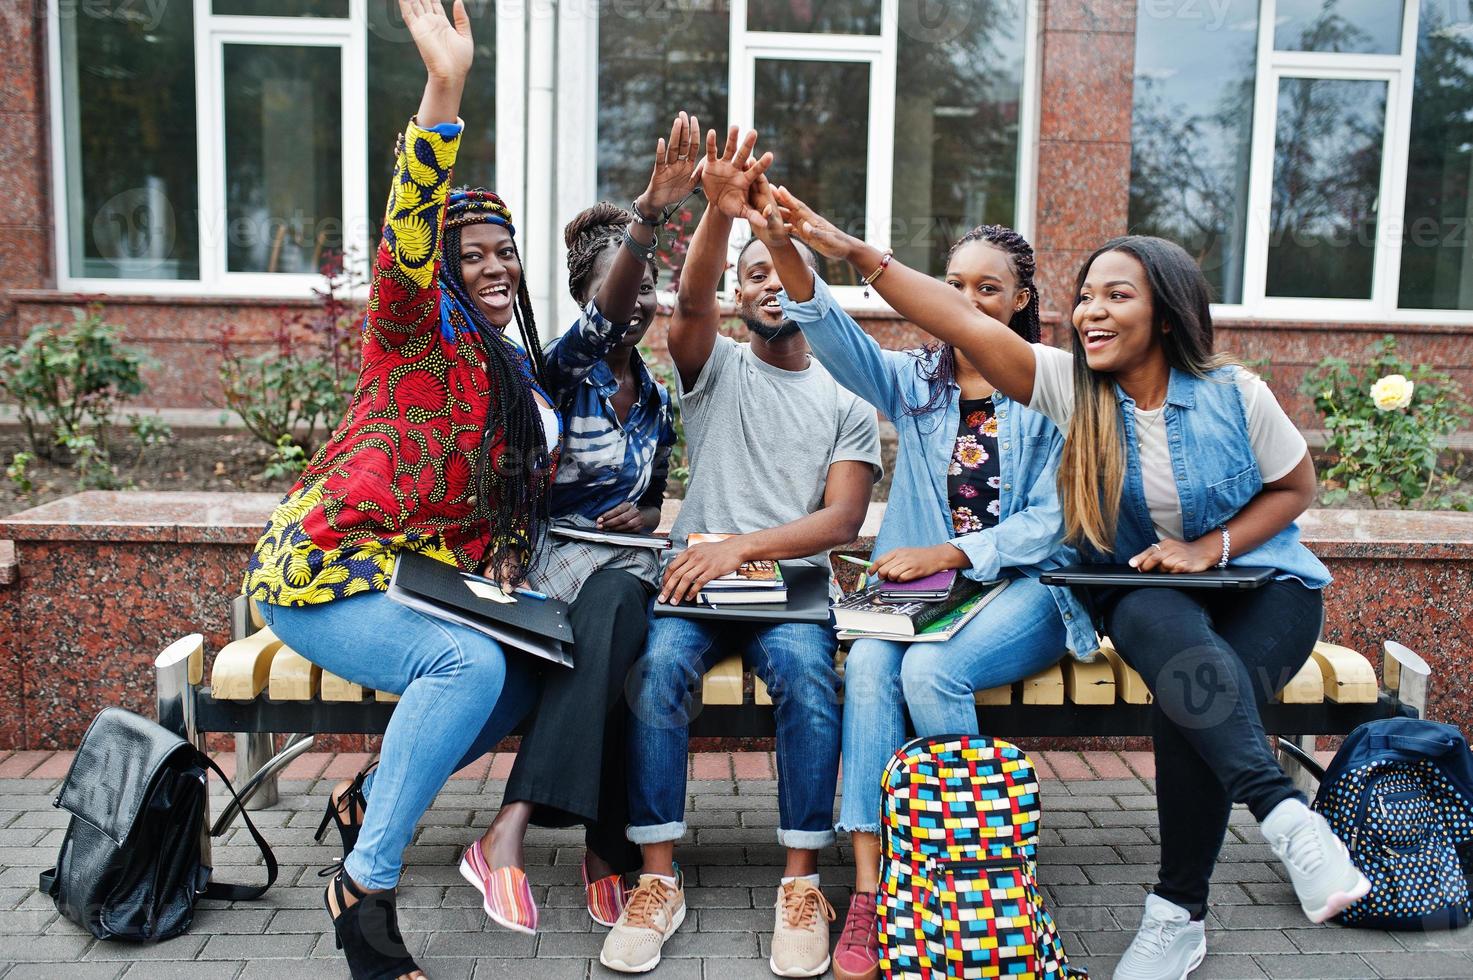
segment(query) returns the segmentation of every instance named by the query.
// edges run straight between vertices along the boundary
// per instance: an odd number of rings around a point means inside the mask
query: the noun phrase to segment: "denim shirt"
[[[564,421],[561,462],[549,496],[550,513],[555,519],[576,515],[590,521],[623,502],[657,506],[664,493],[670,455],[675,439],[670,396],[664,386],[653,379],[638,354],[630,355],[640,392],[626,419],[621,423],[612,403],[619,384],[603,358],[624,333],[624,326],[608,322],[590,300],[577,323],[545,349],[545,364],[555,406]]]
[[[1163,415],[1177,489],[1181,504],[1184,540],[1193,541],[1215,531],[1251,501],[1263,488],[1262,476],[1248,438],[1248,423],[1241,395],[1233,379],[1236,367],[1214,369],[1205,380],[1172,368]],[[1127,467],[1112,561],[1122,562],[1150,547],[1157,539],[1146,501],[1135,428],[1134,401],[1116,385],[1127,444]],[[1331,583],[1327,568],[1301,542],[1297,523],[1292,523],[1257,548],[1230,556],[1229,565],[1277,568],[1277,578],[1295,578],[1310,588],[1319,589]]]
[[[925,379],[940,353],[886,351],[836,304],[826,284],[815,275],[813,299],[795,304],[784,291],[780,296],[785,315],[801,326],[813,353],[839,383],[872,404],[894,422],[900,440],[889,503],[875,545],[876,555],[899,547],[929,546],[947,541],[963,551],[972,565],[962,574],[982,582],[1003,577],[1003,569],[1031,578],[1077,560],[1073,550],[1062,544],[1063,518],[1055,481],[1064,438],[1051,421],[996,392],[992,395],[999,427],[1000,521],[996,526],[955,537],[950,518],[947,475],[960,419],[960,388],[952,383],[940,407],[924,415],[907,415],[907,408],[928,402],[931,384]],[[1089,616],[1069,588],[1049,587],[1066,629],[1068,649],[1080,660],[1092,659],[1099,645]]]

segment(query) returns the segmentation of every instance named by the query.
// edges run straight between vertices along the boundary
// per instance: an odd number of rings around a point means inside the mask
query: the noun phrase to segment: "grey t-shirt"
[[[821,509],[829,465],[852,459],[870,464],[881,473],[876,410],[839,385],[815,359],[802,371],[786,371],[762,362],[748,346],[719,335],[709,358],[689,391],[677,384],[691,475],[685,499],[672,530],[673,554],[684,548],[689,533],[748,533],[789,523]],[[802,559],[827,569],[827,552]]]
[[[1290,474],[1307,452],[1307,443],[1260,377],[1240,367],[1233,378],[1242,398],[1248,427],[1249,441],[1264,483],[1271,483]],[[1144,494],[1158,540],[1181,540],[1184,536],[1180,502],[1172,467],[1163,408],[1146,411],[1137,407],[1134,414]],[[1036,362],[1033,398],[1029,407],[1050,418],[1062,430],[1066,432],[1074,406],[1072,354],[1043,344],[1033,344]]]

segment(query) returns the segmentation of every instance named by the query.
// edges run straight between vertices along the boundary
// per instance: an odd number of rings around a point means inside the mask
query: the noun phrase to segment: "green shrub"
[[[219,377],[226,407],[237,413],[247,429],[273,453],[267,469],[270,478],[299,473],[319,443],[344,416],[357,375],[360,310],[351,299],[351,292],[362,280],[349,271],[339,254],[326,259],[321,270],[325,285],[315,290],[316,304],[308,310],[283,312],[278,322],[271,349],[259,354],[245,354],[233,326],[222,331]],[[285,452],[284,445],[295,446],[299,452]]]
[[[1464,507],[1450,492],[1455,480],[1439,470],[1439,457],[1448,445],[1448,437],[1467,423],[1469,408],[1457,384],[1446,374],[1399,358],[1395,339],[1389,335],[1380,342],[1372,361],[1357,369],[1341,358],[1326,358],[1306,376],[1303,388],[1325,420],[1331,464],[1321,473],[1325,488],[1321,500],[1335,504],[1353,493],[1364,494],[1375,508],[1387,502],[1397,506]]]
[[[109,428],[114,412],[126,401],[147,390],[140,376],[146,357],[121,343],[121,327],[105,323],[100,305],[75,311],[73,323],[36,325],[21,346],[0,348],[0,388],[15,404],[33,454],[66,463],[79,451],[88,456],[88,466],[107,455]]]

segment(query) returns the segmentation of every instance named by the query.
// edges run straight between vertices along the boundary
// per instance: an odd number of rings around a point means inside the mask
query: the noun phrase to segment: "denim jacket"
[[[1064,438],[1051,421],[996,392],[993,397],[999,428],[1000,522],[993,527],[955,537],[951,526],[947,474],[958,429],[960,390],[953,382],[942,405],[926,415],[907,415],[907,407],[924,404],[931,395],[926,377],[939,354],[883,350],[834,300],[826,284],[815,276],[814,298],[795,304],[784,291],[780,296],[785,315],[802,327],[812,352],[839,383],[875,406],[894,422],[900,439],[889,504],[875,543],[875,554],[901,547],[950,543],[962,550],[972,564],[963,574],[980,582],[1000,578],[1004,568],[1029,578],[1077,560],[1074,551],[1062,544],[1063,519],[1055,481]],[[1089,616],[1068,588],[1049,587],[1067,631],[1069,651],[1081,660],[1092,659],[1099,646]]]
[[[1163,412],[1176,485],[1181,503],[1184,540],[1192,541],[1211,533],[1245,507],[1263,488],[1262,476],[1247,436],[1248,425],[1241,393],[1232,380],[1237,368],[1229,366],[1213,370],[1205,380],[1172,368]],[[1146,502],[1135,429],[1134,401],[1116,386],[1127,443],[1127,467],[1112,561],[1124,561],[1150,547],[1157,539]],[[1230,565],[1273,567],[1281,573],[1275,577],[1296,579],[1317,590],[1331,583],[1327,568],[1301,542],[1297,523],[1292,523],[1257,548],[1230,556]]]

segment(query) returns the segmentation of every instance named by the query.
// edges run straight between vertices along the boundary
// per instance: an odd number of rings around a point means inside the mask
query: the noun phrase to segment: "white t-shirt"
[[[1250,444],[1264,483],[1271,483],[1288,475],[1305,455],[1308,445],[1261,378],[1240,367],[1233,380],[1243,399]],[[1183,539],[1183,525],[1162,407],[1151,410],[1135,409],[1135,427],[1146,502],[1158,539]],[[1033,396],[1029,407],[1052,419],[1061,430],[1066,430],[1074,407],[1073,354],[1042,344],[1033,344],[1036,362]]]

